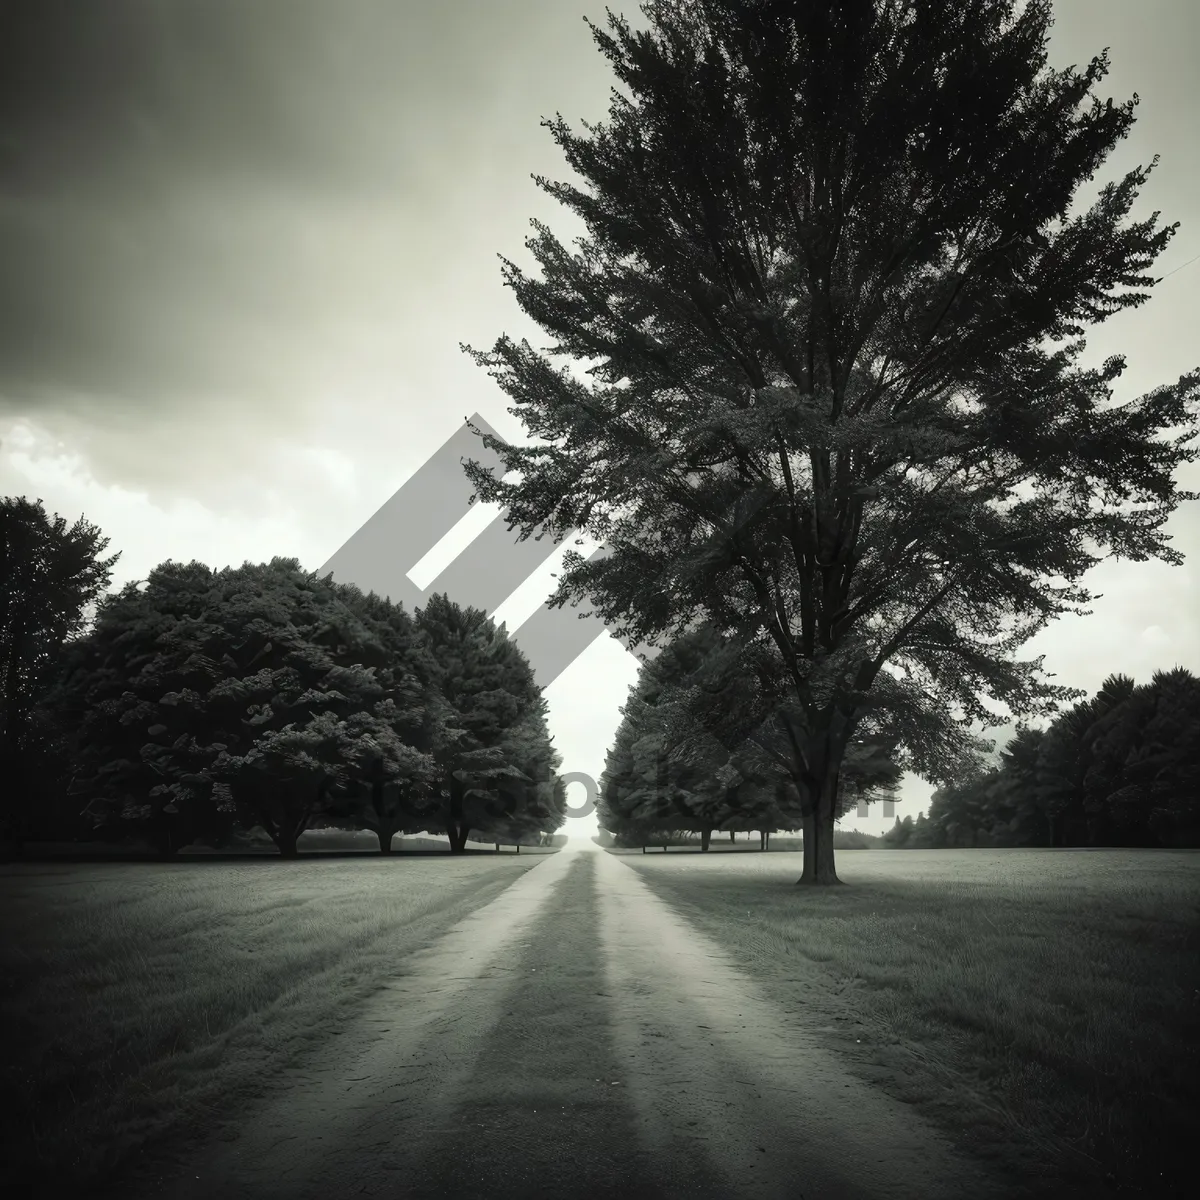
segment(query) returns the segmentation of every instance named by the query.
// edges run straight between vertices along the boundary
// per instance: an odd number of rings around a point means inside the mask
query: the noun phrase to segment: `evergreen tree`
[[[903,848],[908,845],[914,829],[914,822],[912,816],[907,816],[902,819],[897,817],[894,826],[883,837],[884,844],[894,848]]]
[[[1090,753],[1084,780],[1088,809],[1104,815],[1112,832],[1110,842],[1139,845],[1192,844],[1200,821],[1200,789],[1197,785],[1197,767],[1200,762],[1200,680],[1185,668],[1178,667],[1169,672],[1157,671],[1149,685],[1134,689],[1130,679],[1121,702],[1113,705],[1091,728]]]
[[[1127,677],[1116,675],[1109,677],[1095,697],[1078,703],[1053,721],[1041,742],[1039,751],[1038,796],[1052,826],[1052,845],[1077,844],[1081,839],[1095,846],[1111,844],[1111,816],[1102,800],[1089,803],[1086,782],[1093,759],[1093,743],[1097,726],[1108,713],[1126,703],[1133,696],[1134,682]]]
[[[1056,826],[1052,815],[1043,807],[1039,783],[1038,763],[1045,731],[1022,725],[1001,753],[1002,780],[997,792],[997,802],[1009,831],[1012,844],[1054,846]]]

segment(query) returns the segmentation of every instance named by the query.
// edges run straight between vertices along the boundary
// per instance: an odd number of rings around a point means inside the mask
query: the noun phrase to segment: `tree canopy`
[[[0,778],[5,798],[0,821],[18,845],[37,824],[38,811],[49,798],[48,779],[57,775],[61,760],[52,732],[40,718],[39,704],[56,671],[65,646],[83,633],[88,610],[107,587],[119,554],[100,558],[110,541],[81,516],[70,528],[62,516],[49,517],[40,498],[34,504],[22,496],[0,498]]]
[[[592,34],[630,94],[615,93],[609,123],[575,136],[561,118],[544,122],[588,190],[534,176],[539,186],[585,220],[589,233],[570,254],[542,223],[526,243],[542,270],[532,279],[505,258],[504,277],[524,312],[557,339],[548,354],[596,361],[586,386],[527,345],[501,335],[490,353],[462,348],[497,379],[535,443],[516,447],[480,433],[516,481],[466,463],[477,497],[503,505],[520,536],[586,530],[610,550],[587,561],[569,551],[553,603],[580,598],[634,642],[671,638],[701,619],[739,640],[748,664],[738,702],[695,694],[703,728],[731,746],[769,721],[780,727],[804,839],[804,883],[837,883],[832,840],[843,757],[864,719],[899,746],[899,765],[946,787],[974,774],[989,743],[965,731],[970,722],[998,725],[989,698],[1023,719],[1050,715],[1082,692],[1046,682],[1039,659],[1019,661],[1014,652],[1058,615],[1088,611],[1081,576],[1104,557],[1182,562],[1161,527],[1188,493],[1176,491],[1175,468],[1195,459],[1197,371],[1127,403],[1111,403],[1125,360],[1115,355],[1096,370],[1077,366],[1086,328],[1148,299],[1154,262],[1178,227],[1127,218],[1153,163],[1103,186],[1091,207],[1070,216],[1078,192],[1133,126],[1136,97],[1120,105],[1092,94],[1109,69],[1106,51],[1080,72],[1047,68],[1049,0],[845,0],[650,0],[651,29],[634,35],[620,16]]]
[[[436,667],[436,687],[463,737],[443,745],[438,753],[439,781],[434,793],[440,828],[445,828],[453,848],[462,851],[470,831],[495,829],[509,833],[557,828],[565,818],[565,795],[554,774],[562,759],[553,749],[546,726],[546,704],[529,663],[503,625],[499,627],[479,609],[459,607],[443,594],[434,594],[416,614],[416,625],[427,635]]]
[[[166,563],[100,602],[93,630],[70,648],[49,702],[61,728],[71,731],[77,793],[89,797],[88,810],[97,824],[146,832],[165,854],[196,840],[223,841],[234,827],[262,827],[286,856],[296,855],[299,835],[316,823],[347,820],[375,834],[386,852],[395,833],[449,827],[453,805],[460,805],[450,845],[461,853],[469,829],[549,833],[565,819],[557,761],[545,729],[545,705],[525,658],[492,623],[440,596],[414,618],[397,605],[303,570],[295,559],[214,571],[200,563]],[[481,806],[509,775],[530,780],[529,804],[497,813]]]
[[[699,691],[728,703],[739,703],[729,693],[744,681],[743,658],[736,640],[725,638],[710,625],[703,625],[674,639],[653,662],[644,666],[627,702],[602,779],[599,809],[601,825],[628,843],[665,830],[699,831],[703,851],[708,849],[711,832],[757,829],[767,832],[794,827],[793,781],[779,726],[761,725],[754,735],[730,749],[711,733],[691,733],[687,727],[696,712],[695,694]],[[894,796],[901,773],[894,759],[895,744],[860,734],[850,743],[839,774],[836,813],[839,819],[856,805]]]
[[[1200,847],[1200,678],[1181,666],[1169,671],[1156,671],[1148,684],[1138,685],[1129,676],[1109,675],[1093,698],[1072,707],[1043,729],[1023,725],[1001,753],[997,767],[934,793],[927,820],[920,826],[900,821],[884,839],[894,846],[1137,846]]]

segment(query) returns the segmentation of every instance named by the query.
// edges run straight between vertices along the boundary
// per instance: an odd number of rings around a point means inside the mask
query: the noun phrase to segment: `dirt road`
[[[984,1200],[1004,1193],[911,1111],[851,1076],[802,1026],[769,1002],[717,947],[654,896],[630,866],[589,843],[549,857],[427,949],[398,964],[395,978],[350,1028],[284,1077],[258,1110],[206,1133],[209,1141],[182,1161],[121,1188],[127,1197],[331,1200],[357,1196],[402,1197],[725,1197],[849,1200]]]

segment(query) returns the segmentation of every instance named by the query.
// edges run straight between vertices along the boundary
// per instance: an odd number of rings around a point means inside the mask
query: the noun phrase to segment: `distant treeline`
[[[701,687],[729,710],[734,728],[748,681],[737,643],[706,623],[677,636],[654,660],[643,665],[625,707],[600,783],[598,821],[620,847],[684,843],[694,835],[702,851],[709,848],[712,836],[757,831],[765,848],[772,833],[799,830],[797,784],[784,764],[790,759],[786,727],[776,718],[757,721],[747,737],[731,736],[727,742],[698,733],[688,698]],[[897,738],[884,736],[880,726],[866,722],[850,742],[837,779],[837,816],[842,817],[858,805],[895,797],[903,771],[896,761]]]
[[[1182,666],[1168,672],[1156,671],[1150,683],[1139,686],[1129,676],[1111,675],[1092,699],[1078,703],[1043,730],[1022,727],[1000,755],[1000,765],[953,788],[935,792],[927,816],[900,818],[883,839],[888,846],[916,848],[1030,846],[1200,847],[1200,680]]]
[[[220,570],[168,561],[114,594],[101,596],[118,556],[98,558],[109,541],[82,518],[71,528],[22,497],[0,500],[3,564],[0,592],[0,761],[5,795],[0,815],[10,844],[81,839],[146,840],[167,856],[188,844],[226,845],[241,832],[262,828],[286,857],[304,830],[326,826],[371,830],[386,853],[394,835],[443,830],[459,853],[471,833],[477,840],[537,844],[565,821],[565,791],[546,723],[546,704],[526,656],[486,614],[435,595],[411,616],[403,606],[303,570],[293,558]]]
[[[876,844],[891,848],[944,848],[1021,846],[1106,846],[1183,847],[1200,845],[1200,679],[1181,666],[1139,687],[1129,676],[1111,675],[1095,696],[1062,713],[1044,730],[1021,726],[993,765],[983,762],[964,774],[963,782],[935,792],[927,816],[901,818]],[[627,702],[601,782],[599,821],[618,847],[685,843],[694,837],[703,851],[713,836],[736,831],[759,831],[765,843],[772,832],[797,830],[795,783],[785,766],[787,747],[781,722],[766,720],[732,750],[715,738],[689,740],[681,697],[701,687],[736,707],[743,674],[733,644],[706,626],[687,632],[643,668]],[[895,760],[899,742],[865,726],[851,742],[837,782],[839,819],[857,805],[895,797],[902,771]]]

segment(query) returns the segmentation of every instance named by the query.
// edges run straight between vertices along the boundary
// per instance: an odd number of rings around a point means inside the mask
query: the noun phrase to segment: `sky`
[[[286,555],[318,570],[475,411],[508,440],[526,441],[506,394],[458,345],[487,350],[502,333],[543,348],[551,339],[521,311],[502,281],[499,254],[533,272],[530,219],[544,220],[567,247],[586,226],[533,183],[531,173],[579,183],[541,120],[560,112],[574,131],[607,119],[615,77],[582,18],[605,28],[604,4],[570,0],[335,0],[109,0],[92,6],[58,0],[0,1],[0,495],[26,495],[72,522],[82,513],[111,539],[115,589],[168,559],[222,566]],[[1112,318],[1089,335],[1084,364],[1127,356],[1113,398],[1130,400],[1200,365],[1200,198],[1196,169],[1200,83],[1191,61],[1200,38],[1200,8],[1191,0],[1059,0],[1049,46],[1050,66],[1080,68],[1108,45],[1112,69],[1095,91],[1119,103],[1138,93],[1137,123],[1075,205],[1089,206],[1101,184],[1161,155],[1132,213],[1182,224],[1153,271],[1165,277],[1145,306]],[[1098,597],[1089,616],[1061,618],[1021,648],[1022,659],[1042,654],[1057,682],[1093,692],[1116,670],[1145,683],[1156,669],[1200,668],[1200,627],[1194,605],[1200,518],[1190,502],[1166,526],[1187,564],[1103,562],[1083,580]],[[549,724],[566,771],[598,778],[638,662],[605,633],[547,688]],[[514,631],[554,589],[559,550],[492,614]],[[479,506],[433,554],[448,562],[496,513]],[[907,776],[896,813],[926,811],[932,785]],[[893,822],[876,809],[842,824],[879,834]],[[563,830],[576,838],[595,832],[595,816],[576,816]],[[1200,491],[1200,467],[1181,468],[1180,487]],[[634,5],[608,2],[640,29],[648,23]]]

